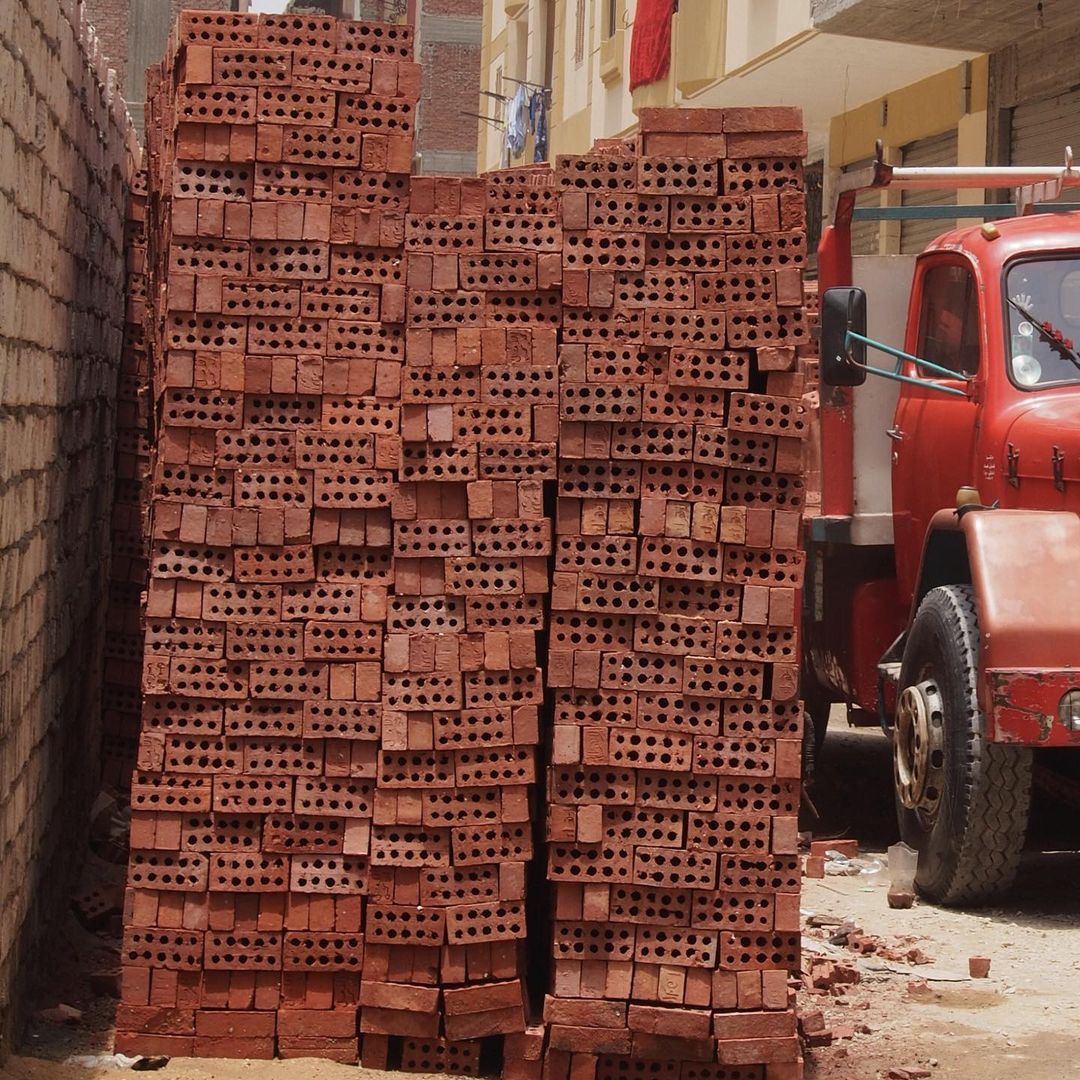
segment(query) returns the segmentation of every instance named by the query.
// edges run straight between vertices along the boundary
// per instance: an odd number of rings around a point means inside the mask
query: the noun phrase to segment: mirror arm
[[[897,361],[894,373],[899,375],[901,363],[906,360],[923,369],[961,382],[970,383],[974,380],[974,375],[964,375],[949,369],[890,346],[848,329],[845,338],[845,346],[849,345],[852,340],[860,342],[869,347],[895,357]],[[869,371],[880,371],[881,369],[870,368],[853,361],[849,353],[848,359],[855,367],[865,367]],[[907,381],[918,382],[909,378]]]
[[[904,375],[895,370],[890,370],[859,363],[849,358],[849,362],[855,367],[872,374],[896,381],[933,389],[948,394],[968,398],[968,393],[964,390],[948,386],[935,382]]]

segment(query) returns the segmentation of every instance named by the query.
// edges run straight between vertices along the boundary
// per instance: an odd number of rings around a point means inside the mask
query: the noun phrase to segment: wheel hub
[[[936,814],[942,794],[944,777],[944,710],[937,684],[931,678],[903,689],[897,704],[893,744],[894,780],[899,799],[906,808],[932,818]]]

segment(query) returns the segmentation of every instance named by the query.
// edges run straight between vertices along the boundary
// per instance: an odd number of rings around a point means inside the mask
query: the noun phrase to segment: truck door
[[[962,374],[975,376],[973,383],[940,377],[908,363],[904,372],[919,381],[901,385],[891,437],[895,551],[900,592],[906,602],[913,595],[927,524],[939,509],[955,506],[957,488],[976,484],[975,453],[979,415],[977,384],[980,378],[982,342],[979,287],[972,267],[962,257],[948,253],[932,253],[917,263],[905,351]],[[961,396],[933,388],[933,382],[968,394]]]

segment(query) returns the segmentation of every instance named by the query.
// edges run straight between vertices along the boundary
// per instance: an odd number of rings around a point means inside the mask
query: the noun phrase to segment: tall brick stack
[[[501,1052],[506,1080],[567,1080],[791,1080],[799,1068],[786,972],[798,963],[797,816],[802,719],[797,690],[804,417],[799,356],[806,343],[800,122],[796,110],[646,111],[639,141],[601,143],[591,155],[474,180],[410,178],[412,119],[419,83],[407,28],[313,17],[186,13],[151,91],[145,354],[154,413],[142,721],[135,778],[119,1050],[182,1055],[317,1056],[375,1066],[476,1075]],[[544,1026],[530,1025],[529,1000],[551,968]]]
[[[805,240],[800,160],[805,150],[798,110],[643,111],[641,149],[617,143],[557,163],[564,233],[558,502],[548,681],[555,688],[548,798],[548,878],[552,885],[554,973],[546,1008],[550,1080],[748,1078],[797,1076],[798,1049],[786,978],[799,960],[799,874],[797,861],[801,712],[797,699],[797,635],[804,420],[795,348],[806,339],[801,277]]]
[[[364,1064],[381,1067],[396,1059],[407,1070],[446,1069],[474,1076],[480,1066],[481,1037],[508,1035],[507,1061],[522,1061],[530,1044],[538,1064],[541,1037],[526,1035],[523,988],[527,866],[533,855],[532,795],[544,684],[536,643],[544,624],[552,536],[543,487],[555,479],[560,306],[561,234],[550,170],[525,171],[475,180],[413,179],[405,237],[408,262],[407,357],[402,386],[403,467],[394,502],[394,587],[385,642],[382,754],[375,795],[371,898],[367,910],[363,1003]],[[399,1059],[387,1036],[404,1036]]]
[[[182,15],[160,76],[151,80],[149,269],[152,306],[147,323],[156,419],[150,522],[150,577],[145,616],[144,706],[133,806],[118,1050],[264,1058],[278,1054],[357,1060],[365,898],[371,878],[373,806],[380,756],[383,637],[391,579],[391,500],[400,457],[399,408],[405,309],[403,242],[418,75],[408,28],[302,17],[193,12]]]
[[[136,760],[140,723],[143,640],[141,622],[141,596],[146,585],[148,566],[144,543],[144,514],[150,452],[149,441],[148,356],[144,339],[147,308],[146,256],[147,177],[144,169],[135,174],[128,200],[125,241],[127,280],[127,305],[117,393],[116,432],[116,473],[111,525],[111,553],[109,591],[107,601],[102,720],[102,781],[127,791]]]

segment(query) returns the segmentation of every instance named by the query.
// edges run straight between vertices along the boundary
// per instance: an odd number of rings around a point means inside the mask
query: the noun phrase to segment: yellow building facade
[[[530,93],[548,92],[548,158],[587,151],[596,139],[631,135],[636,128],[636,110],[646,106],[717,107],[728,105],[801,105],[809,138],[808,161],[822,190],[827,215],[834,176],[872,157],[876,140],[884,142],[889,161],[925,164],[986,163],[988,58],[976,52],[843,36],[816,31],[811,21],[811,0],[680,0],[673,20],[671,66],[666,80],[629,92],[629,57],[637,0],[485,0],[480,112],[490,120],[478,122],[478,163],[482,171],[534,161],[534,143],[530,136],[521,155],[509,155],[503,125],[507,106],[522,82]],[[902,239],[900,223],[875,224],[861,234],[873,250],[901,250],[922,237],[911,225]],[[981,193],[967,192],[964,198],[981,202]]]

